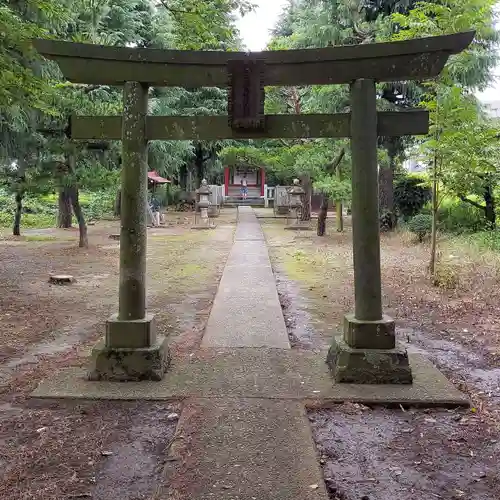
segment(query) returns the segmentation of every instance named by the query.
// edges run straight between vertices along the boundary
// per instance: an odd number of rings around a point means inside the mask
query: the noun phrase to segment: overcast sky
[[[256,11],[246,16],[238,21],[238,26],[243,40],[248,50],[253,51],[257,51],[264,50],[270,38],[270,31],[274,26],[284,6],[288,3],[287,0],[253,0],[253,3],[257,5]],[[487,101],[500,100],[500,66],[495,72],[498,76],[497,81],[492,86],[479,96],[483,100]]]
[[[238,25],[242,38],[248,50],[253,51],[259,51],[264,50],[270,38],[270,31],[275,25],[284,6],[288,3],[287,0],[252,0],[257,6],[256,10],[252,13],[239,20]]]

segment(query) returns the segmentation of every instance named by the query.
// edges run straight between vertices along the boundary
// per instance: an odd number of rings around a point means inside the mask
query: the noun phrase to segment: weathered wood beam
[[[227,116],[199,116],[195,117],[175,116],[147,116],[147,140],[209,140],[275,138],[289,139],[294,138],[331,138],[350,137],[351,121],[350,113],[340,114],[266,115],[266,128],[261,131],[234,130],[230,127]],[[423,135],[429,132],[429,115],[427,111],[413,110],[400,112],[378,112],[378,136],[386,136]],[[77,140],[121,140],[122,118],[118,116],[103,116],[99,117],[81,116],[73,116],[71,122],[71,138]]]
[[[264,63],[264,85],[276,86],[350,83],[356,79],[368,77],[380,81],[390,81],[432,78],[440,73],[450,55],[458,53],[465,49],[473,40],[474,32],[465,32],[457,34],[395,42],[285,51],[272,51],[252,53],[212,51],[181,51],[101,46],[49,40],[35,40],[34,45],[41,54],[56,61],[67,80],[79,83],[110,85],[119,85],[139,79],[141,83],[157,86],[201,87],[206,86],[226,87],[228,83],[228,62],[235,60],[258,60]]]

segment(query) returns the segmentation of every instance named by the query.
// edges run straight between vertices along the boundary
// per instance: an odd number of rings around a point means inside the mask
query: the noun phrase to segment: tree
[[[4,137],[3,158],[23,166],[23,173],[30,173],[30,190],[36,189],[35,185],[36,179],[47,188],[46,177],[52,175],[52,187],[59,190],[60,224],[65,227],[71,226],[72,211],[76,207],[78,219],[84,219],[79,206],[77,184],[85,188],[81,174],[90,167],[97,169],[94,176],[86,176],[87,182],[91,177],[103,179],[97,171],[103,169],[102,161],[106,164],[105,171],[118,168],[118,148],[112,144],[99,145],[92,142],[73,144],[65,136],[64,131],[67,126],[68,116],[76,111],[85,114],[115,114],[121,112],[121,90],[103,86],[77,85],[61,82],[59,70],[53,63],[40,60],[30,47],[26,56],[18,57],[18,64],[41,85],[43,92],[43,106],[35,106],[29,99],[27,108],[20,100],[1,111],[6,115],[19,116],[24,120],[9,120],[9,127],[1,127]],[[57,2],[57,8],[49,0],[47,1],[10,2],[11,10],[21,23],[30,28],[29,34],[21,39],[29,48],[29,38],[49,36],[49,32],[59,38],[82,42],[147,46],[151,44],[153,39],[158,39],[152,29],[156,11],[149,0],[77,0],[73,2]],[[16,191],[16,199],[20,208],[24,188]],[[20,209],[16,215],[15,231],[19,232]],[[96,152],[104,149],[108,154],[97,157]],[[22,174],[17,185],[22,186]],[[71,179],[74,185],[68,185]]]
[[[433,224],[430,266],[431,274],[435,272],[438,218],[438,210],[444,196],[448,194],[459,196],[463,201],[471,204],[482,210],[490,228],[494,228],[496,224],[494,187],[498,179],[500,164],[500,145],[498,139],[500,132],[499,126],[481,114],[481,110],[476,98],[459,87],[442,87],[437,88],[437,95],[425,104],[431,113],[431,125],[430,136],[422,145],[422,151],[430,167],[432,183],[432,202]],[[483,198],[484,205],[476,200]]]
[[[411,174],[399,177],[395,183],[395,206],[399,213],[407,220],[416,215],[422,210],[426,203],[430,201],[430,190],[428,186],[428,180],[426,176],[422,176]]]
[[[324,236],[326,231],[326,223],[329,200],[336,200],[336,206],[337,232],[343,232],[342,201],[347,200],[350,196],[351,188],[350,183],[341,180],[341,166],[346,154],[346,146],[342,148],[330,166],[326,168],[322,177],[316,181],[314,185],[315,189],[322,193],[322,199],[320,209],[318,216],[317,233],[318,236]]]
[[[439,2],[421,1],[405,14],[396,13],[391,16],[391,21],[398,26],[398,30],[392,30],[391,39],[399,40],[447,34],[461,31],[476,30],[476,36],[468,49],[450,58],[438,80],[424,84],[425,95],[422,105],[431,112],[431,129],[428,139],[424,142],[423,150],[431,167],[433,219],[431,241],[430,272],[434,277],[436,264],[438,213],[441,198],[444,190],[459,186],[456,180],[462,176],[450,175],[464,170],[457,168],[461,163],[456,152],[452,148],[459,147],[462,152],[467,152],[463,158],[467,158],[468,150],[479,156],[472,162],[484,169],[485,164],[479,159],[484,151],[489,149],[491,132],[479,133],[481,146],[473,145],[477,138],[473,130],[464,131],[462,127],[468,121],[479,127],[477,104],[470,94],[470,90],[483,89],[491,79],[490,72],[496,60],[494,49],[498,40],[498,35],[493,26],[495,0],[440,0]],[[489,192],[484,186],[485,179],[489,182],[493,177],[480,175],[484,193]],[[468,193],[462,193],[463,198]]]
[[[242,44],[236,28],[234,11],[244,15],[253,9],[253,5],[248,0],[160,0],[158,4],[158,16],[170,27],[169,40],[174,48],[186,50],[241,50]],[[204,177],[217,178],[222,171],[222,167],[218,159],[218,152],[231,141],[188,141],[190,142],[152,144],[151,148],[152,158],[157,170],[162,173],[174,175],[183,189],[192,190],[198,187]],[[222,115],[227,113],[227,93],[225,89],[214,88],[186,89],[167,89],[155,89],[153,113],[175,115]],[[159,161],[167,156],[167,150],[175,161],[165,167]]]

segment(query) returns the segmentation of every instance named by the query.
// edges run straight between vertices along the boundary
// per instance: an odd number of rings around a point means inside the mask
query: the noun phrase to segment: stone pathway
[[[233,247],[228,259],[210,315],[201,347],[246,347],[259,348],[264,347],[286,349],[290,348],[287,332],[276,288],[275,282],[262,229],[251,207],[239,207],[239,217]]]
[[[183,465],[174,467],[169,481],[170,495],[166,498],[205,500],[317,500],[326,499],[326,493],[304,407],[301,401],[230,397],[225,399],[191,400],[185,406],[177,434],[180,444],[177,453],[172,458]],[[264,348],[291,349],[263,232],[252,208],[243,206],[239,208],[238,222],[233,247],[227,262],[206,328],[202,344],[203,348]],[[250,370],[261,370],[255,364]],[[267,384],[274,384],[271,377]]]

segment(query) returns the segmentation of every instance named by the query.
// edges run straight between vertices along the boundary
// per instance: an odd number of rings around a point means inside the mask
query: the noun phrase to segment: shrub
[[[57,194],[51,194],[39,196],[28,194],[23,198],[23,212],[21,222],[21,227],[28,228],[37,228],[54,227],[57,219],[58,206],[57,202],[58,198]],[[98,192],[88,192],[80,193],[79,199],[86,220],[97,220],[113,213],[113,209],[115,193],[116,192],[109,190]],[[0,227],[11,227],[13,223],[16,206],[14,195],[6,191],[0,191]],[[73,223],[77,222],[73,216]]]
[[[493,231],[483,231],[471,234],[465,236],[465,240],[468,244],[476,247],[479,249],[485,249],[500,253],[500,230],[495,230]]]
[[[459,268],[451,263],[446,263],[438,262],[436,266],[435,272],[433,278],[433,285],[440,288],[447,290],[452,290],[458,287],[459,283]]]
[[[430,234],[432,227],[432,216],[425,214],[418,214],[409,221],[408,225],[408,229],[418,237],[419,242],[423,242],[425,237]]]
[[[455,200],[447,202],[445,202],[440,208],[438,213],[439,229],[445,232],[450,232],[458,234],[465,233],[471,233],[479,231],[485,228],[486,224],[486,220],[483,215],[482,211],[471,205],[460,201]]]
[[[101,192],[80,194],[79,199],[85,216],[87,220],[98,220],[105,216],[109,216],[113,214],[116,192],[113,190],[107,190]]]
[[[404,219],[411,218],[420,212],[424,206],[431,198],[431,192],[429,188],[424,185],[425,179],[421,176],[409,175],[397,180],[394,187],[394,200],[396,208]]]

